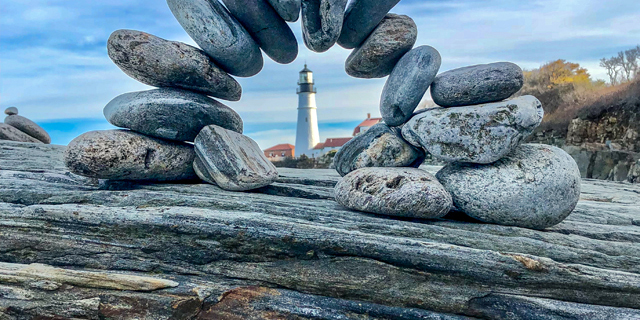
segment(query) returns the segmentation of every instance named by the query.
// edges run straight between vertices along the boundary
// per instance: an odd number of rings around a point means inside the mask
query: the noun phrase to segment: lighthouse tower
[[[312,71],[308,69],[306,63],[304,69],[300,72],[297,93],[299,97],[296,141],[295,148],[295,156],[296,158],[304,154],[310,157],[314,156],[313,151],[314,147],[319,143],[319,134],[317,116],[316,99],[315,101],[316,90],[314,86]]]

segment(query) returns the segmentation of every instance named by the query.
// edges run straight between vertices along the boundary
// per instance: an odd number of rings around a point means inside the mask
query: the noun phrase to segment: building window
[[[283,158],[285,156],[285,152],[282,152],[281,155]]]
[[[272,157],[274,156],[274,154],[272,151],[269,156]]]

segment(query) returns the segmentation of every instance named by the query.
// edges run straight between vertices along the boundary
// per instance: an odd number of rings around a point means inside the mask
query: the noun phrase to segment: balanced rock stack
[[[338,172],[345,177],[336,185],[336,200],[343,205],[356,210],[381,214],[418,218],[440,218],[453,209],[485,222],[529,228],[542,229],[558,224],[572,212],[579,198],[580,190],[580,173],[574,160],[562,150],[551,146],[521,143],[542,122],[543,110],[540,102],[533,96],[510,97],[520,90],[523,84],[523,72],[517,65],[505,62],[473,66],[452,70],[436,76],[440,63],[440,56],[433,48],[425,46],[413,49],[403,56],[394,67],[383,91],[380,108],[384,123],[379,124],[349,142],[336,154],[335,163]],[[448,163],[435,177],[421,170],[407,167],[418,167],[425,153]],[[440,107],[414,112],[429,87],[434,100]]]
[[[6,117],[4,123],[0,123],[0,140],[8,140],[20,142],[40,143],[49,144],[51,143],[51,139],[47,132],[41,127],[32,121],[22,116],[18,115],[18,109],[14,107],[10,107],[5,110]]]

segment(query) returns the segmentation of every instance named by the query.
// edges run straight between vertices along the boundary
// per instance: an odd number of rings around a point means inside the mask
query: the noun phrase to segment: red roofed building
[[[371,127],[378,123],[382,121],[382,118],[371,118],[371,113],[367,114],[367,119],[366,119],[355,128],[353,134],[354,137],[362,133],[363,133]]]
[[[316,156],[320,156],[325,154],[330,151],[334,150],[338,150],[343,146],[349,141],[353,138],[350,137],[346,137],[348,138],[329,138],[323,143],[318,143],[314,149],[314,150],[318,150],[320,152]]]
[[[271,161],[280,161],[286,158],[293,158],[295,153],[295,146],[288,144],[280,144],[265,150],[264,151],[265,156]]]

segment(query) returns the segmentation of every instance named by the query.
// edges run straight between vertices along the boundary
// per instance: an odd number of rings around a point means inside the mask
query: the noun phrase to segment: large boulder
[[[263,66],[263,59],[259,47],[244,28],[219,1],[201,0],[167,0],[168,5],[176,19],[190,36],[222,69],[235,76],[250,77],[260,72]]]
[[[524,96],[509,101],[455,108],[439,108],[431,109],[418,113],[402,127],[402,135],[407,141],[415,146],[419,146],[438,159],[449,162],[492,163],[502,158],[517,148],[525,138],[529,136],[542,121],[543,111],[541,103],[534,96]]]
[[[174,87],[198,92],[226,100],[237,101],[241,98],[242,89],[238,82],[218,67],[204,51],[180,42],[168,41],[144,32],[131,30],[117,30],[110,36],[107,46],[109,55],[113,62],[128,75],[141,82],[155,87]]]
[[[384,77],[390,74],[398,61],[404,55],[412,48],[416,41],[417,37],[417,27],[413,20],[409,17],[404,15],[388,14],[373,31],[369,37],[350,54],[345,63],[345,67],[346,73],[353,77],[362,78],[379,78]]]
[[[10,115],[5,118],[4,123],[13,127],[46,144],[51,144],[51,139],[48,133],[44,129],[34,122],[24,117],[17,115]]]
[[[346,207],[354,210],[387,215],[416,218],[439,218],[445,216],[451,208],[452,200],[450,195],[432,174],[416,168],[363,168],[352,172],[339,181],[335,188],[336,201]]]
[[[168,181],[191,180],[197,179],[192,166],[195,157],[194,146],[185,143],[168,141],[150,137],[132,131],[122,130],[109,130],[105,131],[89,131],[70,142],[64,154],[64,162],[68,169],[75,174],[98,179],[151,181]]]
[[[104,115],[111,124],[155,137],[179,141],[193,141],[203,127],[213,124],[241,133],[243,129],[243,123],[241,118],[235,111],[223,104],[206,96],[197,93],[176,89],[164,88],[146,91],[127,93],[119,96],[112,100],[104,109]]]
[[[421,165],[425,158],[425,154],[422,149],[414,147],[403,140],[398,129],[390,127],[383,123],[378,123],[366,131],[347,142],[338,152],[335,156],[334,161],[335,167],[339,174],[343,176],[354,170],[367,167],[417,167]]]
[[[448,165],[437,173],[437,178],[452,196],[455,207],[473,218],[490,223],[536,229],[544,229],[560,223],[573,211],[580,197],[581,179],[578,167],[573,158],[561,149],[550,145],[524,144],[504,158],[494,163],[484,165],[456,163]]]
[[[195,148],[199,161],[194,165],[197,169],[196,173],[206,182],[214,181],[217,185],[226,190],[239,191],[245,191],[259,188],[272,184],[278,176],[278,172],[276,168],[266,157],[255,141],[248,137],[233,131],[227,130],[219,126],[211,125],[202,129],[195,140]]]

